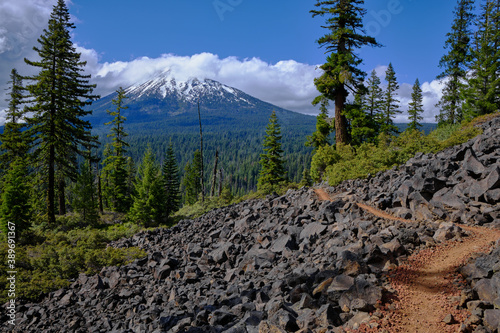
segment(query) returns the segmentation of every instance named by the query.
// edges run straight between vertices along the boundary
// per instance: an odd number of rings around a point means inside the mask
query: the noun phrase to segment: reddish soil
[[[488,251],[492,244],[500,238],[500,231],[477,227],[471,227],[460,225],[460,227],[470,232],[470,236],[461,240],[448,242],[435,247],[426,249],[410,256],[406,263],[389,273],[388,277],[392,287],[396,291],[394,299],[382,305],[378,313],[381,319],[362,326],[357,331],[349,330],[347,332],[420,332],[424,333],[433,332],[457,332],[460,326],[467,318],[468,314],[467,310],[457,309],[460,293],[465,283],[457,272],[457,268],[477,253]],[[395,220],[400,220],[374,208],[363,204],[357,204],[362,208],[379,217]],[[323,189],[317,189],[316,193],[321,200],[330,200],[328,195]],[[442,321],[449,315],[453,315],[453,321],[447,324]]]

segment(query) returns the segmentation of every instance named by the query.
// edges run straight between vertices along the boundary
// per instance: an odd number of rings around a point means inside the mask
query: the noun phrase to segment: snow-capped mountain
[[[207,129],[211,128],[215,130],[231,128],[232,129],[265,128],[272,111],[276,111],[281,124],[294,123],[301,125],[315,122],[315,118],[286,110],[253,97],[237,89],[208,78],[194,78],[182,79],[174,77],[167,71],[147,81],[133,85],[125,89],[126,98],[123,103],[129,108],[123,111],[123,115],[127,117],[127,123],[130,127],[140,123],[143,128],[147,123],[150,128],[163,129],[167,127],[179,131],[189,130],[199,125],[198,116],[198,103],[199,101],[203,124]],[[92,108],[94,114],[88,118],[96,129],[104,124],[112,119],[105,110],[115,110],[112,100],[117,96],[115,92],[93,103]]]
[[[231,103],[243,103],[253,107],[253,104],[246,98],[246,94],[239,90],[210,79],[205,79],[201,80],[193,77],[183,81],[171,76],[170,72],[166,72],[144,83],[132,86],[126,89],[126,95],[130,98],[137,100],[148,98],[167,99],[176,99],[183,100],[187,102],[197,103],[198,99],[216,99]]]

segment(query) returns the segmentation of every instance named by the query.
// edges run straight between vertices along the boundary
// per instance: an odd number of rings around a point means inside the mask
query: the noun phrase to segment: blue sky
[[[315,42],[326,30],[320,27],[325,21],[320,17],[312,18],[309,12],[317,1],[307,0],[222,0],[218,1],[206,0],[177,1],[173,0],[121,1],[73,0],[72,12],[79,20],[74,39],[82,46],[97,50],[103,61],[127,61],[143,56],[155,58],[167,52],[183,56],[206,52],[216,54],[222,58],[234,56],[242,59],[256,57],[270,63],[291,59],[303,63],[314,65],[324,63],[325,55]],[[385,47],[376,49],[366,48],[361,51],[365,69],[370,70],[380,65],[386,65],[392,61],[401,78],[413,82],[418,75],[421,81],[433,80],[439,72],[438,62],[443,53],[445,35],[451,27],[453,9],[456,2],[448,0],[388,0],[378,1],[368,0],[366,5],[365,27]]]
[[[202,76],[214,79],[242,90],[264,100],[295,111],[313,114],[318,112],[310,103],[317,93],[312,80],[321,73],[315,68],[324,62],[326,56],[315,41],[327,31],[321,28],[325,18],[312,18],[309,11],[314,8],[315,0],[192,0],[188,1],[170,0],[72,0],[68,5],[77,27],[73,33],[73,40],[88,63],[87,70],[98,85],[98,92],[102,95],[112,92],[120,86],[127,86],[145,80],[160,71],[173,67],[173,73],[182,77]],[[418,77],[424,90],[425,120],[432,121],[437,111],[433,105],[439,100],[442,84],[434,80],[439,71],[438,62],[444,52],[443,45],[453,19],[454,0],[368,0],[366,4],[365,28],[385,47],[379,48],[364,48],[359,52],[364,61],[362,68],[369,73],[374,68],[383,80],[385,67],[392,61],[400,86],[401,109],[405,110],[414,81]],[[6,82],[11,68],[16,67],[22,74],[32,70],[24,65],[22,59],[37,57],[31,49],[45,26],[55,0],[0,0],[0,78],[4,76]],[[6,107],[1,95],[0,110]],[[406,121],[403,114],[396,121]],[[6,85],[0,82],[0,91]]]

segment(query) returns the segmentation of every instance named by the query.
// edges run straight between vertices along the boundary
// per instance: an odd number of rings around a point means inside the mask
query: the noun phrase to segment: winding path
[[[393,303],[384,305],[380,312],[382,319],[359,328],[358,332],[408,332],[427,333],[432,332],[455,333],[468,316],[467,310],[457,310],[461,288],[464,282],[457,272],[458,267],[475,254],[489,249],[494,241],[500,240],[500,231],[485,228],[460,225],[461,228],[469,232],[470,236],[458,241],[453,241],[423,250],[410,256],[406,263],[389,273],[389,280],[396,293],[397,298]],[[367,205],[358,203],[359,207],[377,216],[388,219],[402,221],[407,221],[390,215]],[[316,193],[321,200],[330,200],[328,194],[322,189],[315,189]],[[442,320],[449,319],[447,324]]]

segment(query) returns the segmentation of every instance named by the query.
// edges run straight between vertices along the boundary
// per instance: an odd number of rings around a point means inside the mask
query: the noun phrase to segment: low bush
[[[426,136],[423,132],[412,130],[405,131],[396,137],[381,135],[377,139],[378,144],[368,143],[363,143],[359,146],[353,147],[349,145],[327,146],[320,148],[313,157],[311,167],[311,174],[316,182],[321,179],[328,180],[329,185],[334,186],[348,179],[366,178],[370,174],[374,174],[405,163],[417,153],[435,153],[445,148],[463,143],[480,134],[481,129],[472,125],[485,120],[477,120],[459,125],[444,126],[437,129]]]
[[[33,301],[39,300],[41,296],[49,292],[69,285],[71,279],[77,278],[80,273],[97,274],[104,266],[118,266],[129,263],[135,259],[148,255],[143,250],[134,247],[128,248],[119,248],[108,247],[109,243],[124,237],[130,237],[141,229],[133,224],[121,224],[123,225],[102,226],[98,228],[87,227],[83,229],[61,230],[52,231],[39,228],[33,231],[34,240],[31,245],[17,245],[16,250],[16,297],[22,299]],[[0,303],[6,302],[8,294],[6,283],[7,271],[12,271],[6,267],[7,261],[3,259],[0,263]],[[8,251],[7,245],[4,241],[0,248],[0,258],[6,258]]]

